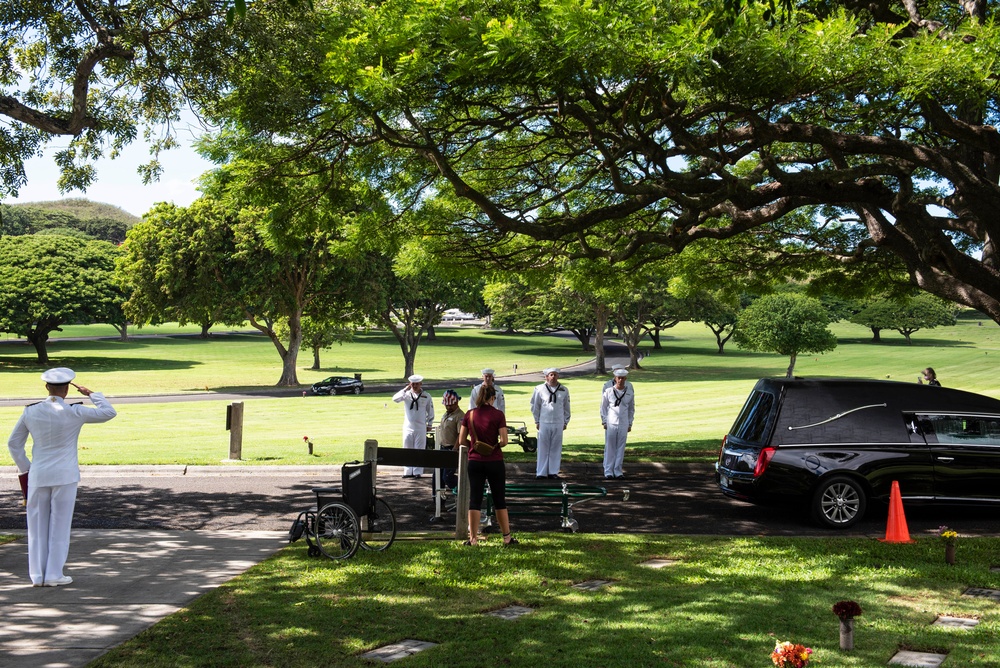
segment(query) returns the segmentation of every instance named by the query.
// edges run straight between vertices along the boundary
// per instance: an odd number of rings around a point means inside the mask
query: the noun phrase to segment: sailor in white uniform
[[[393,402],[404,404],[403,439],[403,448],[412,449],[426,449],[426,442],[428,425],[434,425],[434,410],[433,401],[430,395],[422,390],[423,375],[411,375],[408,379],[408,385],[393,395]],[[420,478],[423,472],[423,467],[404,467],[404,478]]]
[[[627,366],[617,363],[612,365],[611,369],[612,373],[612,377],[607,381],[605,383],[602,388],[602,393],[606,390],[614,385],[614,373],[620,369],[627,369]],[[631,383],[626,380],[626,387],[631,388]]]
[[[506,414],[505,407],[505,401],[502,389],[495,385],[495,370],[491,368],[485,368],[481,370],[483,382],[473,387],[470,396],[469,408],[472,409],[478,407],[478,401],[481,391],[484,386],[493,386],[496,392],[496,398],[493,407]]]
[[[90,398],[96,408],[85,407],[79,404],[66,404],[65,399],[75,374],[71,369],[61,367],[48,370],[41,375],[49,395],[45,401],[26,406],[8,441],[8,449],[20,473],[28,472],[27,515],[29,566],[29,576],[34,586],[59,586],[71,584],[73,580],[63,572],[68,555],[72,521],[80,476],[78,457],[78,436],[84,424],[106,422],[116,416],[116,411],[102,394],[74,384],[80,393]],[[32,457],[28,459],[25,448],[29,434],[32,440]]]
[[[559,382],[559,368],[548,368],[544,370],[546,382],[536,386],[530,401],[530,406],[537,431],[537,448],[536,479],[556,479],[560,470],[563,433],[569,423],[571,414],[569,390]]]
[[[605,430],[604,471],[606,479],[623,478],[623,463],[627,436],[632,427],[635,409],[635,397],[633,388],[626,380],[629,371],[622,368],[615,371],[613,385],[603,391],[600,409],[600,418]]]

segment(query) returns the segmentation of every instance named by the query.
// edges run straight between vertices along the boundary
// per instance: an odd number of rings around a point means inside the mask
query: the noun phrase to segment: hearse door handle
[[[954,461],[954,457],[937,457],[937,460],[943,462],[950,462]]]

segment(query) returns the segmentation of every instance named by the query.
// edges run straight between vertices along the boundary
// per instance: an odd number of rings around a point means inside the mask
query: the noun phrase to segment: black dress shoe
[[[614,479],[614,476],[610,475],[606,475],[604,476],[606,480],[610,480]]]
[[[548,474],[548,479],[552,479],[555,480],[560,479],[560,476],[557,474],[550,474],[549,476]]]
[[[547,478],[547,476],[536,476],[535,480],[546,480]]]

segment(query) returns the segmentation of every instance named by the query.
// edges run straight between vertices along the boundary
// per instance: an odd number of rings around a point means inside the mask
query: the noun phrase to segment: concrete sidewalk
[[[287,544],[286,532],[114,530],[74,530],[66,572],[75,582],[65,587],[33,587],[27,575],[27,539],[0,546],[0,668],[70,668],[84,665],[190,603],[193,599],[233,578]]]

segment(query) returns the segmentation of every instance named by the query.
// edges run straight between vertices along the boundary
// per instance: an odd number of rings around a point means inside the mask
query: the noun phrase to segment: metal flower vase
[[[854,650],[854,619],[852,618],[840,620],[840,650]]]
[[[948,565],[955,565],[956,547],[953,543],[945,546],[945,560]]]

